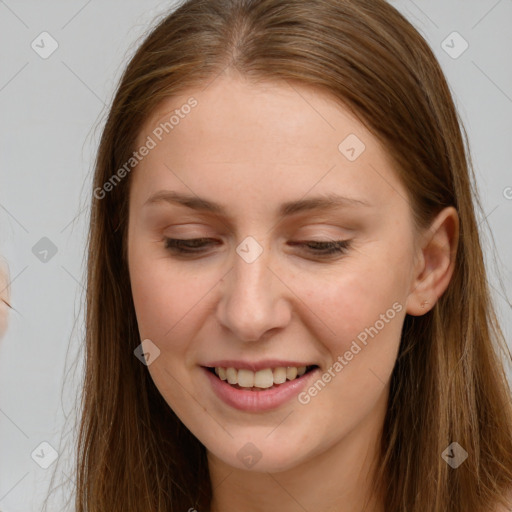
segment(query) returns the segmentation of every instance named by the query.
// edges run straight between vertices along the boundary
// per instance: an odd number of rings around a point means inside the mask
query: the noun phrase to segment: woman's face
[[[165,400],[212,456],[235,468],[272,472],[290,469],[340,445],[356,433],[379,430],[386,410],[389,381],[397,354],[402,326],[413,289],[416,260],[416,237],[406,191],[395,175],[390,159],[375,137],[346,110],[321,93],[299,86],[268,84],[252,85],[223,75],[205,88],[164,102],[141,130],[137,147],[145,146],[131,179],[128,240],[129,272],[140,335],[149,358],[148,371]],[[241,372],[227,371],[229,379],[240,378],[240,390],[204,368],[217,366],[246,370]],[[315,366],[314,370],[280,385],[287,370],[277,368]],[[182,246],[190,252],[180,253],[169,239],[192,239],[207,238],[206,245]],[[332,255],[319,242],[344,241]],[[249,389],[255,378],[261,390]]]

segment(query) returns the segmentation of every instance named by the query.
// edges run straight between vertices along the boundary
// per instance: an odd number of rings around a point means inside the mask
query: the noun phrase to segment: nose
[[[231,332],[239,341],[258,341],[269,336],[271,332],[284,328],[290,322],[291,314],[291,302],[286,295],[290,292],[277,271],[272,269],[268,258],[269,251],[265,250],[255,261],[249,262],[235,252],[233,269],[224,277],[221,291],[222,295],[217,308],[217,316],[220,323]]]

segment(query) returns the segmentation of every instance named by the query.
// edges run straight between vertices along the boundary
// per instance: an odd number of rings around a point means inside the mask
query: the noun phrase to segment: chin
[[[303,463],[306,457],[303,448],[299,442],[292,443],[286,450],[278,440],[274,443],[269,440],[250,441],[250,436],[246,436],[247,441],[241,442],[242,436],[237,436],[230,445],[226,446],[224,451],[218,452],[218,443],[215,447],[215,451],[211,451],[207,448],[210,456],[220,460],[225,464],[229,466],[240,470],[261,473],[275,473],[287,471],[292,469]]]

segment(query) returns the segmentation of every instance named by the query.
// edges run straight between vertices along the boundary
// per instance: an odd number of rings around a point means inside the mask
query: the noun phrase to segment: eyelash
[[[334,241],[314,241],[290,242],[291,245],[298,245],[302,247],[307,247],[311,252],[317,256],[324,257],[332,256],[336,254],[342,255],[346,253],[350,246],[350,241],[346,240],[336,240]],[[172,252],[182,255],[193,254],[199,254],[205,252],[201,249],[205,247],[211,239],[207,238],[181,239],[165,238],[165,248]],[[201,250],[193,250],[198,247]],[[320,248],[320,250],[316,250],[315,247]]]

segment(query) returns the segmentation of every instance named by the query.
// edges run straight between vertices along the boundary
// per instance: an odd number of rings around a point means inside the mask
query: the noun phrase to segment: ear
[[[439,298],[445,291],[452,277],[455,265],[459,235],[459,218],[455,207],[445,207],[436,217],[429,227],[420,235],[419,256],[415,268],[411,289],[406,302],[406,313],[415,316],[420,316],[431,310]]]

